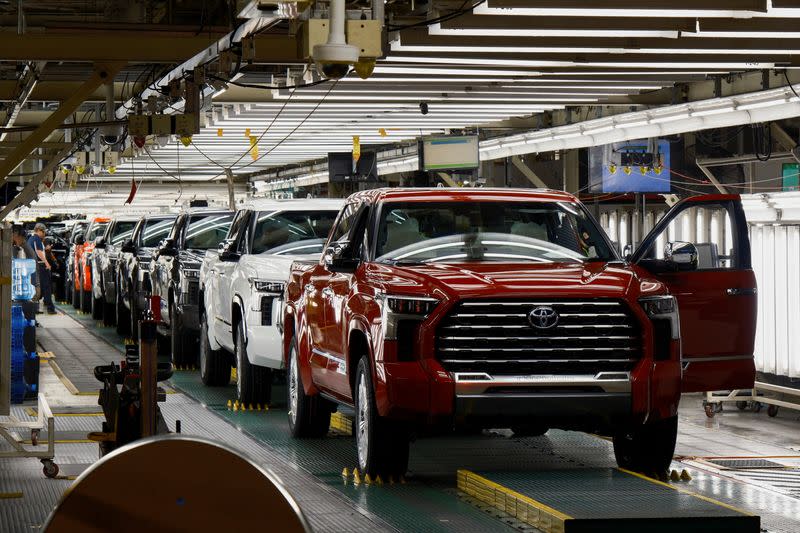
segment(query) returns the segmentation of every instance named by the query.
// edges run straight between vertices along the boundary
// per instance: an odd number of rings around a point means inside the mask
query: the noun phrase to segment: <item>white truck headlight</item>
[[[285,287],[285,282],[270,280],[251,278],[249,280],[252,289],[256,292],[269,293],[281,295],[283,294]]]

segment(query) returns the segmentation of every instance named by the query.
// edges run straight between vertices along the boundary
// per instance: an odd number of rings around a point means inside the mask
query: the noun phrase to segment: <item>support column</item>
[[[579,150],[570,150],[562,153],[563,169],[563,190],[574,194],[578,192],[579,188]]]
[[[511,157],[511,161],[514,166],[532,183],[538,188],[548,188],[546,184],[541,179],[520,157],[515,155]]]

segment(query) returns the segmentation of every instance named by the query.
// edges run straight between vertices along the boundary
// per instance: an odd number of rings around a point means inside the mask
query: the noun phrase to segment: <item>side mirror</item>
[[[219,256],[222,261],[237,261],[242,256],[236,249],[236,241],[232,240],[224,240],[219,246],[220,255]]]
[[[173,257],[178,254],[174,239],[165,239],[162,244],[158,251],[159,256],[160,255]]]
[[[685,242],[670,242],[665,245],[664,252],[664,259],[673,266],[676,271],[689,271],[696,270],[698,266],[698,252],[694,244]]]
[[[135,245],[131,239],[127,239],[122,245],[120,249],[122,253],[135,253],[136,249]]]
[[[84,245],[85,243],[85,238],[84,234],[78,234],[74,239],[74,243],[78,245]]]
[[[104,238],[103,237],[99,237],[95,242],[95,248],[98,249],[102,249],[106,248],[106,242]]]
[[[359,263],[359,261],[346,255],[349,248],[349,242],[337,242],[328,247],[324,255],[324,262],[327,268],[333,272],[351,272],[355,270]]]

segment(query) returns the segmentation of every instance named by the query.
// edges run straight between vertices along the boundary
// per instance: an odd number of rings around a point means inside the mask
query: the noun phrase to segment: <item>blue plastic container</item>
[[[25,319],[21,305],[12,305],[11,310],[11,402],[15,404],[22,403],[24,399],[26,388],[24,373],[25,361],[29,356],[24,347],[24,329],[28,325],[29,321]]]
[[[32,259],[24,259],[14,258],[12,261],[12,300],[21,301],[27,301],[32,299],[35,294],[35,286],[31,278],[37,273],[36,261]]]

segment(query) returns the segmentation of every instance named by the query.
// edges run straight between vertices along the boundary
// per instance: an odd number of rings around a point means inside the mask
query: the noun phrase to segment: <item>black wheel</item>
[[[40,435],[40,430],[38,429],[32,429],[31,432],[31,443],[33,446],[37,446],[38,444],[39,439]]]
[[[116,309],[116,330],[119,335],[124,337],[131,335],[130,326],[131,321],[130,318],[130,311],[126,308],[122,299],[122,285],[118,281],[117,286]]]
[[[361,472],[366,474],[398,477],[406,474],[409,459],[410,435],[401,424],[380,417],[376,405],[369,361],[365,355],[358,363],[355,385],[356,414],[355,429],[358,458],[358,465]]]
[[[73,283],[71,279],[67,279],[65,282],[64,293],[64,298],[63,302],[65,303],[72,302],[73,295],[72,294],[72,287]]]
[[[88,314],[92,312],[92,304],[93,296],[91,291],[81,290],[80,303],[80,307],[81,311]]]
[[[205,312],[202,313],[200,319],[200,372],[203,383],[208,386],[221,386],[226,385],[230,382],[231,368],[230,363],[225,353],[221,350],[212,350],[208,338],[208,326]]]
[[[73,280],[72,292],[71,290],[72,296],[72,304],[73,308],[78,309],[80,309],[81,305],[80,296],[81,298],[81,291],[77,290],[74,286],[74,282]]]
[[[735,405],[736,405],[737,409],[741,411],[745,410],[747,407],[747,401],[737,401]]]
[[[197,365],[197,354],[196,345],[182,327],[174,305],[175,304],[171,304],[169,309],[170,325],[170,348],[173,364],[179,366],[193,366]]]
[[[48,478],[55,478],[59,472],[59,468],[57,464],[50,460],[43,460],[43,471],[44,475]]]
[[[511,427],[515,437],[532,437],[541,436],[547,433],[547,431],[550,429],[545,426],[538,424],[520,424]]]
[[[767,411],[768,416],[771,417],[776,417],[779,411],[779,406],[775,405],[769,405]]]
[[[237,397],[240,402],[247,404],[269,404],[271,398],[272,372],[270,368],[252,365],[248,359],[246,351],[246,339],[242,322],[237,323],[235,342],[235,350],[237,370]]]
[[[651,422],[619,433],[613,437],[614,452],[618,465],[623,468],[647,474],[655,473],[660,474],[666,471],[669,467],[673,457],[677,436],[678,420],[675,416],[667,419]]]
[[[138,298],[134,288],[136,284],[132,284],[129,290],[129,301],[130,305],[129,320],[130,324],[128,329],[131,333],[131,337],[134,343],[138,344],[139,340],[138,336],[139,330],[138,326],[140,317],[137,302]]]
[[[287,372],[287,409],[291,436],[298,438],[310,438],[323,437],[328,433],[331,415],[335,408],[334,404],[318,395],[312,396],[306,395],[303,385],[298,362],[298,358],[295,339],[292,339]]]
[[[705,413],[708,418],[712,418],[715,416],[716,410],[713,404],[706,404],[705,403],[704,408]]]
[[[91,314],[93,319],[98,320],[103,319],[103,303],[102,299],[93,297],[93,292],[89,290],[89,294],[92,302],[91,307]]]

